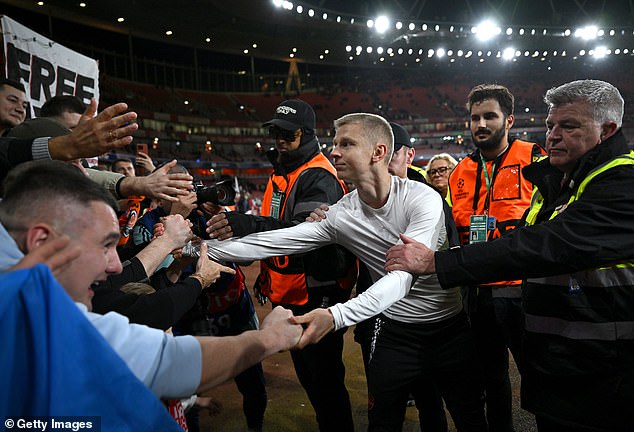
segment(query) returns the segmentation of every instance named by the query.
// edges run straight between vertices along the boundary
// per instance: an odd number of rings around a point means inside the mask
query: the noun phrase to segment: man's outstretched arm
[[[234,377],[249,367],[278,352],[288,350],[296,346],[302,333],[302,327],[291,322],[292,315],[291,311],[278,306],[263,320],[260,330],[248,331],[236,336],[222,337],[198,337],[202,352],[202,371],[201,384],[196,392],[202,392],[220,384]]]

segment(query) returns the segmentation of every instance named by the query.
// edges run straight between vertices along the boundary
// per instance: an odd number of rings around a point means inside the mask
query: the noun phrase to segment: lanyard
[[[491,187],[492,179],[494,176],[495,171],[496,167],[497,159],[493,161],[491,174],[489,177],[489,175],[484,157],[480,153],[480,157],[482,164],[487,190],[487,196],[489,195]]]

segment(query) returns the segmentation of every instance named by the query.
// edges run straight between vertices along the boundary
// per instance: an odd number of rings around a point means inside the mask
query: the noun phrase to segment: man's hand
[[[403,243],[394,246],[389,249],[386,256],[386,263],[384,267],[386,271],[400,270],[419,275],[435,273],[435,265],[434,252],[426,246],[407,236],[400,234],[400,237]]]
[[[192,223],[180,215],[171,215],[161,219],[164,227],[164,231],[160,238],[170,242],[170,250],[179,249],[183,247],[192,238],[193,234],[191,230]]]
[[[197,208],[197,196],[195,192],[191,191],[186,195],[182,195],[177,197],[177,201],[173,203],[170,211],[170,215],[179,214],[185,218],[195,209]]]
[[[71,244],[69,237],[65,235],[48,241],[30,252],[26,255],[14,266],[8,270],[15,270],[29,268],[37,264],[42,263],[48,266],[56,277],[73,261],[81,255],[81,247],[76,244]]]
[[[206,230],[210,237],[211,238],[215,238],[219,240],[225,240],[233,237],[233,231],[231,226],[227,218],[226,213],[219,213],[211,218],[207,223],[207,228]]]
[[[200,256],[196,265],[196,272],[190,276],[199,280],[203,288],[207,288],[217,280],[221,275],[221,273],[226,273],[234,275],[236,273],[234,269],[224,266],[210,259],[207,254],[208,246],[206,243],[202,242],[200,248]]]
[[[203,215],[206,219],[210,219],[214,216],[224,211],[223,207],[210,202],[203,202],[198,207],[198,212],[202,217]]]
[[[192,178],[189,174],[182,173],[168,174],[169,170],[176,165],[177,161],[173,160],[146,177],[126,177],[121,180],[120,187],[120,192],[122,196],[126,196],[142,195],[154,198],[164,199],[173,202],[177,202],[179,196],[189,194],[190,189],[193,189]]]
[[[306,219],[307,222],[319,222],[324,219],[326,219],[326,213],[329,209],[329,206],[326,204],[321,204],[319,207],[312,211],[308,217]]]
[[[136,156],[136,164],[145,170],[145,173],[149,174],[153,172],[156,168],[151,158],[146,154],[142,152],[138,152]]]
[[[280,306],[277,306],[269,313],[261,323],[260,330],[263,334],[270,335],[266,343],[267,347],[267,351],[272,351],[271,353],[288,350],[295,347],[299,342],[302,335],[302,327],[292,322],[293,315],[291,311]]]
[[[69,160],[85,157],[95,157],[114,149],[119,149],[132,142],[132,133],[138,129],[138,123],[131,123],[138,117],[135,112],[124,113],[128,108],[127,104],[119,103],[108,107],[95,117],[97,109],[97,101],[93,98],[77,125],[70,134],[49,139],[49,152],[52,159]]]
[[[318,343],[323,337],[334,329],[334,321],[332,313],[327,309],[319,308],[311,311],[304,315],[291,318],[292,323],[306,325],[301,338],[296,347],[297,349],[301,349],[310,344]]]

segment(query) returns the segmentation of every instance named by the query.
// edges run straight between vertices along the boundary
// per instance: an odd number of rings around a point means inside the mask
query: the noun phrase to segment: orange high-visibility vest
[[[515,140],[503,155],[491,161],[486,161],[486,169],[490,175],[495,162],[495,170],[491,178],[491,186],[488,190],[484,173],[479,155],[466,157],[456,166],[450,176],[447,200],[452,207],[452,212],[459,235],[461,245],[469,244],[470,216],[475,215],[486,215],[494,217],[496,221],[496,228],[488,231],[487,241],[498,238],[517,227],[521,220],[524,213],[530,206],[533,184],[526,180],[521,173],[522,168],[530,164],[541,153],[541,149],[536,144],[519,140]],[[485,285],[521,285],[521,280],[514,281],[502,281]]]
[[[304,272],[303,255],[293,255],[268,258],[260,262],[261,271],[259,279],[260,289],[274,303],[304,305],[308,300],[308,287],[307,278]],[[275,190],[283,192],[284,196],[279,209],[278,219],[291,221],[293,214],[286,214],[287,203],[295,203],[297,188],[295,187],[298,179],[309,169],[324,169],[336,177],[336,171],[330,162],[323,154],[320,153],[304,164],[285,176],[272,174],[263,197],[261,213],[262,216],[272,216],[272,205],[273,195]],[[344,290],[351,290],[356,280],[356,272],[351,271],[347,276],[336,281],[310,281],[311,287],[316,284],[325,286],[337,283]],[[344,183],[339,180],[344,193],[348,191]]]

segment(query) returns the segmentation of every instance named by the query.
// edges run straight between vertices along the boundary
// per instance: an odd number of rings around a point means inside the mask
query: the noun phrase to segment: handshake
[[[316,343],[328,333],[334,329],[334,321],[333,316],[328,309],[316,309],[304,315],[298,316],[294,316],[291,311],[280,306],[276,306],[265,318],[262,323],[260,330],[264,336],[264,341],[269,355],[277,351],[294,350],[301,349],[312,343]]]

